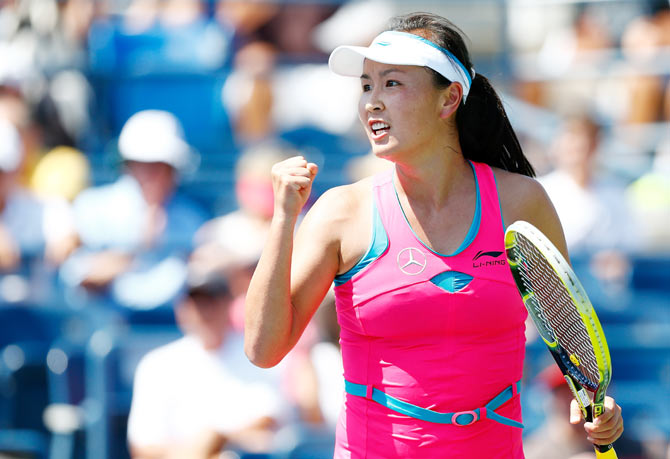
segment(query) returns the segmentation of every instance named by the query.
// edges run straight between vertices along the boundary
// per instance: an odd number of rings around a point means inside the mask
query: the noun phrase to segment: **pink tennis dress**
[[[475,215],[469,232],[461,246],[451,255],[438,254],[427,247],[413,232],[399,203],[393,182],[393,171],[376,176],[374,184],[373,240],[367,253],[351,271],[337,277],[335,291],[347,392],[338,423],[335,458],[523,458],[520,402],[517,393],[524,357],[526,312],[507,264],[504,249],[504,231],[495,178],[490,166],[472,162],[478,191]],[[441,416],[436,422],[423,420]],[[403,408],[418,415],[404,414]]]

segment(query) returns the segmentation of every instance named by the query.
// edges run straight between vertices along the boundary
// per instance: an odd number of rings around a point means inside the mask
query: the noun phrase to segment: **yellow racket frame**
[[[559,364],[567,382],[576,399],[585,418],[589,421],[590,413],[589,406],[591,406],[593,416],[597,417],[604,412],[604,403],[605,393],[611,379],[611,359],[605,335],[599,320],[585,290],[571,267],[560,252],[542,232],[528,222],[522,221],[516,221],[508,227],[505,233],[505,245],[508,255],[508,262],[514,275],[517,268],[516,260],[510,258],[510,254],[517,244],[517,234],[523,235],[534,246],[547,261],[569,295],[585,327],[593,348],[600,377],[592,405],[585,394],[584,390],[569,372],[568,368]],[[529,291],[517,281],[518,287],[525,305],[543,340],[553,354],[560,345],[557,339],[553,340],[543,331],[545,325],[541,323],[527,303],[534,300],[534,293]],[[603,452],[596,447],[596,457],[601,458],[617,458],[616,454],[613,448]],[[568,356],[574,365],[579,366],[579,361],[575,355]]]

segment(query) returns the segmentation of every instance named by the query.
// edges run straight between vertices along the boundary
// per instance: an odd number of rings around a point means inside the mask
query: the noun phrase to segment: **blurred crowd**
[[[653,263],[647,283],[652,321],[670,331],[670,4],[665,0],[574,2],[490,2],[496,17],[491,25],[472,19],[467,1],[421,2],[381,0],[298,1],[188,0],[0,0],[0,430],[16,435],[0,435],[0,455],[58,452],[54,457],[198,458],[288,454],[304,445],[317,457],[329,457],[342,389],[334,299],[328,296],[303,339],[279,367],[263,371],[248,363],[242,351],[243,306],[246,289],[264,242],[273,210],[271,165],[299,153],[321,166],[314,192],[360,179],[390,165],[371,156],[356,115],[359,82],[331,75],[326,64],[329,52],[341,43],[367,45],[393,14],[424,9],[452,18],[471,38],[476,68],[497,83],[526,152],[561,218],[574,264],[608,313],[641,304],[634,288],[645,262]],[[664,424],[632,430],[631,437],[653,445],[618,457],[669,457],[670,409],[666,400]],[[29,397],[39,414],[35,422],[22,420],[30,407],[16,402],[20,390],[44,391],[44,399]],[[42,318],[24,315],[26,311],[49,311],[43,318],[55,332],[30,333]],[[658,387],[670,388],[670,360],[658,364]],[[505,40],[491,39],[490,30],[498,28]],[[20,368],[39,368],[22,379]],[[30,428],[37,436],[21,437]]]

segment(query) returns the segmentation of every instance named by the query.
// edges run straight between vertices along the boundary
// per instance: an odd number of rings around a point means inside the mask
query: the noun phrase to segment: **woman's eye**
[[[398,81],[394,80],[389,80],[386,82],[386,86],[389,87],[398,86],[400,83]]]
[[[366,92],[370,90],[371,89],[371,85],[367,84],[363,84],[365,85],[362,85],[362,88],[363,92]]]

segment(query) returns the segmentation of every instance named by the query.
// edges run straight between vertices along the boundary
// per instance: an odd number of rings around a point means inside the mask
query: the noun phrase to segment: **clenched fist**
[[[310,193],[313,180],[318,171],[317,165],[309,162],[302,156],[295,156],[275,164],[272,168],[272,176],[274,195],[274,216],[297,217],[306,203]]]

